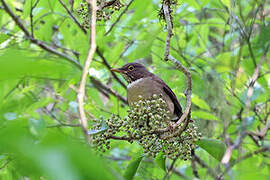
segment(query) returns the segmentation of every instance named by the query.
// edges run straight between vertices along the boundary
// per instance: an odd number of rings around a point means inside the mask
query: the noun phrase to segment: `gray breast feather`
[[[128,100],[129,106],[130,104],[135,102],[138,101],[138,97],[140,94],[143,98],[144,99],[148,99],[152,97],[154,93],[158,95],[161,94],[163,95],[163,98],[166,102],[171,113],[172,115],[174,111],[174,105],[170,98],[165,92],[163,89],[162,84],[158,83],[160,82],[155,81],[150,77],[146,77],[148,78],[142,78],[135,81],[131,83],[127,86],[127,92]]]

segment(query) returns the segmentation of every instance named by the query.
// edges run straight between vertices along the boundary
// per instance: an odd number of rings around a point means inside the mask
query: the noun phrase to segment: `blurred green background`
[[[139,144],[113,140],[111,149],[103,153],[98,153],[85,143],[83,134],[79,125],[78,105],[76,99],[76,88],[80,84],[81,68],[69,60],[73,59],[83,67],[89,48],[89,29],[86,34],[73,20],[59,0],[1,0],[0,7],[0,156],[0,179],[131,179],[133,175],[137,179],[162,179],[166,173],[160,166],[164,165],[164,160],[141,158],[137,155],[140,150]],[[171,40],[171,54],[187,67],[192,74],[192,116],[205,138],[218,140],[219,147],[214,143],[206,144],[204,148],[198,147],[195,152],[207,166],[197,163],[198,173],[201,179],[213,179],[210,170],[216,173],[216,178],[227,169],[215,155],[220,151],[224,152],[229,140],[233,144],[242,132],[248,133],[243,138],[239,147],[233,151],[231,163],[261,148],[269,147],[270,95],[270,65],[268,49],[270,38],[270,0],[259,1],[253,0],[246,1],[236,0],[179,0],[172,6],[173,36]],[[90,68],[90,76],[96,80],[87,81],[85,109],[87,113],[90,127],[93,119],[89,112],[96,118],[102,117],[110,117],[112,113],[123,117],[127,115],[127,105],[113,94],[112,90],[121,96],[126,97],[126,90],[112,75],[106,63],[113,67],[119,67],[128,62],[141,62],[147,65],[150,71],[160,76],[174,91],[183,107],[186,102],[184,91],[186,87],[184,74],[174,68],[173,63],[163,61],[165,41],[167,33],[165,22],[158,16],[162,1],[155,0],[149,1],[141,0],[121,0],[123,7],[119,10],[105,9],[104,13],[111,19],[97,21],[97,44],[102,56],[96,53]],[[254,155],[235,164],[225,175],[225,179],[270,179],[270,152],[266,151]],[[190,161],[178,160],[169,179],[193,179],[195,174]],[[31,42],[30,39],[14,21],[7,12],[3,2],[7,4],[11,10],[21,21],[33,38],[49,46],[60,54],[55,54]],[[85,17],[78,12],[83,1],[62,0],[68,9],[81,24],[85,24]],[[250,82],[258,65],[260,65],[258,77],[254,86]],[[249,97],[246,90],[253,87],[253,94]],[[261,136],[256,135],[266,127],[266,132]],[[166,165],[170,164],[172,160],[166,160]],[[111,31],[105,35],[112,26],[116,22]],[[247,107],[248,99],[252,103]],[[131,4],[126,11],[127,4]],[[123,78],[119,76],[120,80],[124,82]]]

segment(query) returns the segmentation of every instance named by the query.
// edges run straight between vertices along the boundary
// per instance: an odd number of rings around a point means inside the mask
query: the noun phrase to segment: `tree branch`
[[[66,5],[62,0],[58,0],[64,8],[71,18],[76,25],[81,29],[84,34],[87,34],[87,31],[80,23],[74,16],[72,12],[68,9]]]
[[[253,96],[255,82],[256,82],[259,76],[261,67],[266,58],[266,55],[268,51],[269,46],[268,46],[260,60],[259,64],[255,67],[257,68],[255,69],[251,79],[251,81],[248,87],[247,94],[246,108],[247,107],[249,109],[251,101],[252,94]]]
[[[134,0],[130,0],[126,7],[125,8],[118,17],[115,21],[110,27],[108,31],[104,34],[106,36],[110,33],[116,24],[120,21],[121,17],[125,14],[129,7],[132,3]]]
[[[115,79],[125,88],[126,88],[126,85],[117,77],[115,73],[111,71],[111,67],[106,59],[100,51],[98,47],[97,45],[96,52],[100,57],[102,60],[104,64],[110,71]],[[82,26],[73,14],[67,7],[66,5],[62,0],[58,0],[62,5],[66,11],[70,16],[76,25],[81,29],[84,34],[88,34],[87,33],[86,29]],[[105,7],[111,4],[110,3],[110,2],[105,3],[104,1],[105,4],[104,5]],[[111,3],[114,3],[115,1],[116,0],[112,0]]]
[[[245,108],[244,112],[247,113],[248,113],[250,108],[251,100],[252,94],[253,96],[255,82],[256,82],[259,76],[260,69],[262,65],[266,58],[266,55],[268,51],[269,45],[264,52],[263,56],[261,58],[259,63],[255,69],[251,79],[251,81],[248,87],[247,94],[247,99],[245,103]],[[232,154],[232,151],[237,148],[241,145],[243,139],[247,134],[246,130],[244,129],[240,134],[234,144],[232,145],[229,144],[223,157],[221,162],[226,165],[228,165],[229,162]],[[241,126],[245,126],[244,124]],[[244,121],[241,122],[245,123]]]
[[[207,169],[209,173],[214,179],[218,179],[218,178],[214,170],[210,167],[202,160],[195,154],[194,155],[194,160],[202,167]]]
[[[243,161],[244,160],[249,158],[253,156],[254,155],[255,155],[268,151],[270,151],[270,148],[268,147],[264,147],[262,148],[261,148],[255,151],[251,152],[247,154],[232,162],[226,169],[219,177],[219,179],[223,179],[224,175],[233,168],[233,166]]]
[[[36,1],[33,5],[32,2],[34,0],[31,0],[31,5],[30,16],[30,20],[31,32],[31,36],[34,37],[34,34],[33,27],[34,29],[33,24],[33,11],[39,2],[41,0],[36,0]]]
[[[97,46],[96,52],[101,59],[102,59],[103,63],[106,67],[107,67],[108,71],[109,69],[112,75],[122,86],[122,87],[126,88],[126,86],[118,77],[115,73],[116,72],[111,71],[112,68],[106,59],[101,52]]]
[[[164,60],[167,61],[168,59],[168,57],[170,53],[170,41],[173,34],[172,31],[172,24],[169,8],[168,2],[167,0],[163,0],[163,2],[162,6],[165,19],[167,26],[167,31],[168,31],[167,33],[165,45],[165,51]]]
[[[176,158],[174,158],[171,164],[167,166],[167,171],[164,176],[163,179],[164,180],[169,179],[169,177],[171,173],[174,168],[174,166],[178,158],[177,156]]]
[[[106,91],[107,92],[108,92],[120,100],[127,105],[128,103],[126,99],[127,98],[125,98],[117,93],[117,92],[112,89],[113,88],[108,87],[99,81],[95,78],[94,77],[90,77],[90,79],[94,86],[98,87],[96,88],[100,87]]]
[[[172,28],[173,28],[170,14],[170,10],[169,3],[167,0],[163,0],[163,2],[162,6],[163,12],[167,26],[167,35],[165,45],[165,52],[164,59],[165,61],[169,60],[174,63],[177,69],[184,73],[187,78],[187,88],[185,92],[186,97],[187,99],[187,103],[186,108],[183,114],[176,123],[172,124],[172,128],[174,129],[184,122],[185,121],[184,125],[180,128],[175,131],[177,132],[172,133],[164,138],[166,139],[170,138],[176,135],[176,133],[179,137],[184,130],[185,130],[188,125],[189,121],[189,117],[191,106],[192,83],[191,74],[186,67],[181,64],[178,60],[171,55],[170,54],[170,41],[172,34]],[[169,130],[167,129],[169,128],[161,130],[162,131],[160,132]]]
[[[79,109],[80,117],[80,121],[85,137],[87,143],[91,143],[89,141],[90,139],[88,133],[88,127],[87,118],[85,114],[84,107],[83,108],[84,102],[85,91],[86,81],[87,77],[89,68],[91,64],[96,48],[96,13],[97,9],[96,0],[91,0],[93,1],[88,0],[88,3],[91,4],[92,11],[91,12],[91,44],[89,45],[91,45],[83,70],[80,85],[78,91],[77,98]]]
[[[24,24],[21,19],[14,14],[5,1],[6,0],[1,0],[2,3],[5,10],[24,33],[27,39],[31,41],[34,45],[35,44],[45,50],[51,53],[64,58],[71,63],[80,69],[82,69],[82,67],[80,63],[73,58],[65,54],[58,51],[44,42],[34,38],[31,35],[27,29],[24,25]]]

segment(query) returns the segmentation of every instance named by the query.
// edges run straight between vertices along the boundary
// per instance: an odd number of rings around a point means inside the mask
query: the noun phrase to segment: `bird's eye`
[[[134,70],[134,67],[133,66],[129,66],[128,69],[130,71]]]

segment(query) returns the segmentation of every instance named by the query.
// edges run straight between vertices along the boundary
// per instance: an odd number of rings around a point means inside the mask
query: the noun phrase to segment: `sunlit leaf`
[[[230,5],[230,0],[221,0],[222,4],[223,3],[229,10],[231,6]]]
[[[208,104],[202,99],[197,96],[198,95],[192,94],[192,103],[201,108],[202,109],[206,109],[204,110],[210,111],[210,108]]]
[[[129,163],[125,171],[124,176],[125,180],[132,180],[134,177],[141,162],[143,158],[143,156],[140,151],[138,154],[133,157],[132,158]]]
[[[191,115],[193,116],[191,117],[194,117],[207,120],[218,120],[218,118],[214,115],[208,112],[202,111],[192,111]]]
[[[270,37],[270,26],[269,24],[266,26],[261,26],[261,33],[260,31],[259,38],[257,44],[258,46],[265,47],[269,45]]]
[[[206,151],[212,156],[219,161],[221,161],[222,158],[224,154],[226,149],[225,144],[218,140],[214,139],[202,139],[198,141],[197,140],[196,144]]]
[[[162,169],[165,171],[166,171],[166,158],[162,152],[160,152],[155,159],[156,164]]]

